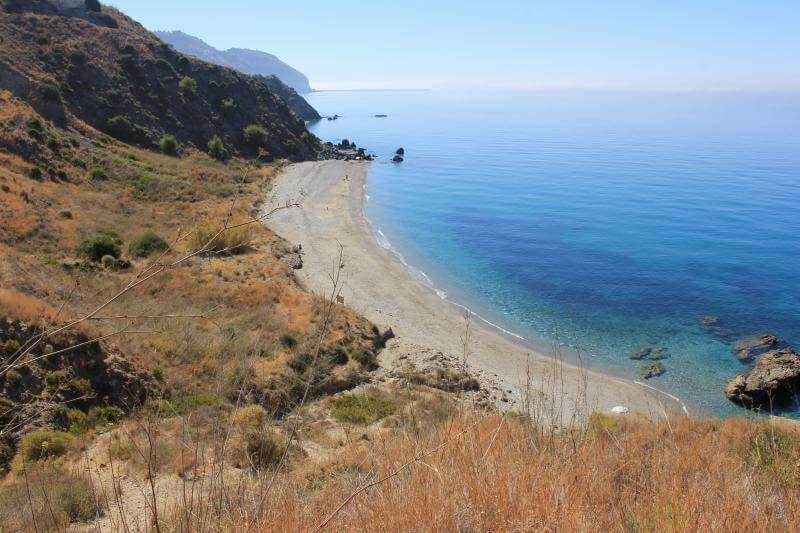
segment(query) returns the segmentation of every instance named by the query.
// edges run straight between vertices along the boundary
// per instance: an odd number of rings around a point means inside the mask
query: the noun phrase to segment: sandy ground
[[[289,165],[276,180],[267,205],[272,206],[304,195],[302,207],[282,211],[266,222],[269,227],[294,244],[302,244],[304,267],[297,271],[298,279],[311,290],[324,295],[331,294],[331,275],[338,259],[341,244],[344,267],[341,273],[341,294],[348,305],[382,328],[391,327],[397,336],[383,353],[381,363],[387,369],[406,361],[420,362],[440,352],[455,362],[463,359],[465,323],[464,312],[415,279],[393,254],[380,246],[364,216],[363,207],[368,164],[362,162],[324,161]],[[674,397],[657,392],[646,384],[628,381],[564,363],[538,353],[489,327],[472,320],[467,362],[471,372],[484,384],[501,407],[520,409],[527,403],[537,413],[548,413],[566,423],[574,416],[581,418],[592,411],[607,412],[618,405],[653,417],[683,408]]]

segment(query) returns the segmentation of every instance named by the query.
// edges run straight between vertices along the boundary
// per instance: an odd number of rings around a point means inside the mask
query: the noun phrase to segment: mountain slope
[[[236,69],[244,73],[256,76],[278,94],[297,115],[304,120],[317,120],[321,118],[317,111],[299,94],[311,92],[308,80],[303,74],[284,63],[273,55],[262,52],[237,48],[221,51],[212,47],[198,38],[179,31],[157,31],[155,34],[178,51],[189,56],[193,56],[208,62]]]
[[[256,50],[233,48],[224,51],[216,49],[198,38],[180,31],[155,31],[157,36],[183,53],[194,56],[212,63],[230,67],[252,75],[271,76],[277,76],[281,81],[301,94],[312,92],[308,77],[271,54]]]
[[[285,99],[272,91],[266,80],[185,56],[162,42],[139,24],[112,8],[104,7],[100,13],[83,8],[57,8],[58,2],[6,0],[4,12],[0,12],[0,86],[29,103],[46,117],[62,125],[72,122],[81,122],[124,141],[146,147],[154,147],[165,134],[172,134],[180,141],[204,149],[209,141],[217,134],[231,154],[255,155],[265,149],[268,158],[312,159],[319,148],[319,141],[306,130],[304,123],[288,106]],[[245,128],[251,125],[261,126],[255,135],[245,135]]]

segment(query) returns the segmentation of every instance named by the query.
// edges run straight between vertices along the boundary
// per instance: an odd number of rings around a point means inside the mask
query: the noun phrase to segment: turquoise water
[[[650,383],[681,396],[691,407],[719,415],[742,414],[721,393],[726,381],[746,368],[729,353],[733,339],[766,330],[800,346],[800,94],[692,94],[573,92],[460,93],[430,92],[319,92],[308,99],[323,115],[339,113],[339,121],[320,121],[311,128],[323,140],[351,139],[380,156],[369,170],[367,216],[412,268],[425,274],[448,298],[465,304],[489,320],[534,342],[563,346],[591,361],[591,366],[634,378],[640,363],[628,359],[629,352],[653,345],[667,348],[672,356],[662,362],[668,371]],[[405,163],[393,164],[390,157],[400,145],[406,149]],[[698,320],[707,315],[719,317],[716,328],[704,328]]]

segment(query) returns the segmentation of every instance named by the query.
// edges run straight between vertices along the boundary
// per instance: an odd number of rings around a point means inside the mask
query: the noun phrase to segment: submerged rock
[[[667,348],[661,347],[652,348],[646,347],[634,352],[629,355],[629,359],[634,360],[651,360],[655,361],[668,358],[669,356],[669,352]]]
[[[703,326],[710,326],[715,325],[719,322],[719,318],[715,316],[704,316],[699,319],[700,325]]]
[[[393,162],[398,163],[402,162],[405,160],[399,155],[395,155],[392,160]]]
[[[758,334],[743,338],[736,342],[732,348],[732,353],[738,360],[747,362],[756,356],[763,354],[779,346],[780,341],[776,336],[769,334]]]
[[[784,348],[767,352],[760,357],[750,370],[730,380],[726,386],[725,393],[729,400],[744,407],[755,410],[769,409],[785,406],[796,400],[800,391],[800,355],[793,348]]]
[[[639,375],[644,379],[648,379],[659,376],[665,373],[666,371],[665,367],[660,363],[656,362],[651,364],[644,365],[639,368]]]

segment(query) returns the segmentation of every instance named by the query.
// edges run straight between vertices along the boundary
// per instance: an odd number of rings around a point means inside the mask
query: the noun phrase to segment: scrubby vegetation
[[[117,260],[121,255],[121,250],[118,236],[115,231],[107,230],[96,232],[88,236],[81,241],[76,250],[79,255],[89,260],[99,262],[105,256],[109,256]]]
[[[207,144],[207,150],[209,154],[215,159],[220,160],[224,160],[228,159],[229,155],[228,151],[225,147],[221,139],[218,135],[214,135],[211,139]]]
[[[163,136],[159,142],[159,147],[162,153],[173,156],[177,155],[180,148],[179,142],[177,140],[174,135],[168,134]]]
[[[169,244],[161,237],[153,231],[148,231],[131,241],[128,246],[128,253],[134,257],[146,257],[156,252],[163,252],[169,248]]]

